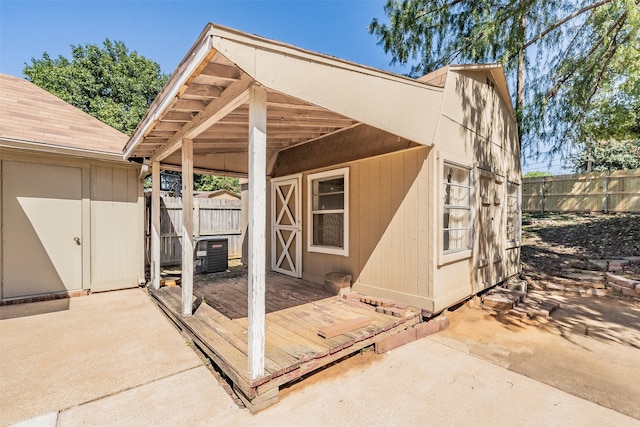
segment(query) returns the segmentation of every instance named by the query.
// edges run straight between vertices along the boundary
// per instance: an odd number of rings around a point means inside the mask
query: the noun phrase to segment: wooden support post
[[[200,200],[195,198],[193,202],[194,204],[193,220],[193,224],[194,236],[196,237],[200,237],[201,228],[200,221]]]
[[[266,89],[257,85],[253,85],[250,90],[249,99],[249,148],[248,155],[249,203],[248,226],[249,230],[248,267],[248,371],[251,380],[257,379],[264,374],[265,354],[265,292],[266,200]]]
[[[154,289],[160,289],[160,269],[161,255],[160,247],[161,243],[160,238],[160,232],[161,228],[160,223],[160,162],[152,162],[152,183],[151,206],[151,260],[150,264],[152,285]]]
[[[190,139],[184,139],[182,143],[182,218],[183,222],[182,229],[182,275],[181,279],[182,293],[182,316],[192,316],[193,294],[194,251],[193,224],[193,141]]]

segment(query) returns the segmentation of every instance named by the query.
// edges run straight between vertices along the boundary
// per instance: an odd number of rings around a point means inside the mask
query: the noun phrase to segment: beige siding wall
[[[430,277],[431,249],[429,194],[430,182],[429,165],[430,149],[426,147],[414,149],[338,165],[334,167],[305,172],[302,181],[303,211],[305,215],[303,223],[303,278],[323,283],[325,274],[332,272],[346,272],[353,275],[354,290],[387,297],[429,309],[432,308],[431,298],[433,282]],[[307,237],[308,227],[307,174],[346,166],[350,169],[349,257],[307,252]]]
[[[447,78],[441,115],[436,132],[436,143],[434,147],[413,148],[384,154],[363,149],[370,140],[378,141],[372,145],[376,150],[383,146],[379,141],[392,141],[387,135],[369,128],[353,129],[347,141],[339,135],[280,153],[275,171],[278,176],[302,171],[303,234],[303,278],[323,283],[325,274],[333,271],[353,274],[354,290],[373,295],[391,298],[429,310],[439,311],[518,272],[519,268],[519,247],[510,248],[506,241],[506,194],[508,181],[521,183],[519,152],[515,122],[507,105],[486,81],[490,74],[481,72],[463,74],[451,72]],[[350,169],[349,256],[323,254],[307,251],[308,216],[308,199],[307,176],[312,173],[346,167]],[[472,171],[472,248],[465,256],[454,259],[442,255],[443,179],[443,165],[446,160],[467,167]],[[487,267],[478,267],[483,259],[488,263]],[[480,175],[486,178],[482,187]],[[351,153],[354,148],[363,152]]]
[[[492,87],[489,72],[453,72],[448,75],[445,90],[442,113],[436,138],[437,163],[433,204],[437,212],[434,232],[439,236],[442,232],[442,199],[439,195],[442,190],[442,166],[444,161],[452,162],[471,168],[473,180],[472,215],[472,251],[465,256],[450,260],[442,255],[441,239],[437,239],[438,262],[434,264],[434,310],[441,310],[489,286],[496,284],[519,271],[519,247],[510,248],[506,243],[506,194],[508,182],[522,183],[516,125],[507,105]]]
[[[15,149],[4,148],[0,150],[0,161],[22,162],[43,167],[47,165],[80,168],[81,206],[81,214],[82,222],[80,235],[82,258],[82,288],[96,291],[134,286],[144,280],[143,247],[143,209],[142,184],[138,178],[139,167],[122,162],[92,160],[54,154],[46,154]],[[4,255],[20,242],[3,240],[0,255]],[[44,286],[40,293],[55,292],[60,289]],[[55,218],[51,217],[47,228],[56,228]],[[34,260],[35,265],[48,260]],[[25,293],[17,296],[26,296],[34,293]],[[1,269],[0,274],[5,275]]]

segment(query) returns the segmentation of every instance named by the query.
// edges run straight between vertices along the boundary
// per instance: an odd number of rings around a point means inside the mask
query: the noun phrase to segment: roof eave
[[[53,144],[32,141],[28,141],[4,137],[0,137],[0,147],[34,151],[43,153],[67,155],[103,160],[122,162],[123,159],[119,152],[109,152],[94,150],[62,146]]]
[[[173,73],[150,107],[124,148],[123,158],[126,160],[140,143],[142,139],[149,129],[162,115],[172,101],[179,93],[184,84],[191,79],[193,75],[204,61],[211,57],[212,49],[211,39],[213,26],[209,24],[204,29],[194,44]]]

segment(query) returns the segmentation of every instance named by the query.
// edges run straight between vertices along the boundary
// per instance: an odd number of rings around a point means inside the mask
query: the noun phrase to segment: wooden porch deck
[[[309,373],[412,326],[420,321],[420,311],[409,308],[401,318],[377,312],[374,306],[362,302],[358,299],[346,299],[330,294],[316,284],[274,273],[266,273],[266,318],[265,375],[253,381],[248,377],[247,336],[247,277],[218,278],[213,281],[196,280],[194,284],[194,314],[184,319],[181,315],[181,288],[177,286],[151,290],[151,294],[168,316],[191,337],[194,341],[233,383],[235,390],[251,410],[258,410],[277,401],[279,387],[296,380]],[[366,326],[329,338],[323,338],[318,333],[319,329],[365,317],[370,320]]]

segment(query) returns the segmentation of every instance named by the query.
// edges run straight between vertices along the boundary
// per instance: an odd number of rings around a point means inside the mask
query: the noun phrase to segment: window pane
[[[313,245],[340,247],[340,248],[344,247],[344,243],[343,239],[344,233],[344,215],[340,213],[334,214],[313,214]]]
[[[469,229],[464,229],[462,230],[444,230],[443,243],[443,248],[445,252],[450,251],[455,251],[468,249],[469,245]]]
[[[443,224],[443,228],[469,228],[470,210],[465,209],[461,209],[445,208],[444,211]]]
[[[336,194],[318,195],[313,197],[313,211],[324,210],[329,210],[344,209],[344,193],[338,193]]]
[[[465,168],[458,167],[445,163],[444,168],[444,183],[451,183],[466,186],[470,186],[469,170]]]
[[[317,190],[316,194],[322,194],[340,192],[344,192],[344,177],[336,177],[338,178],[333,178],[321,180],[316,181],[318,184],[316,188]]]
[[[466,206],[470,206],[470,188],[461,187],[454,185],[449,184],[445,184],[444,201],[444,205]]]
[[[471,228],[470,224],[471,218],[471,170],[466,168],[452,165],[445,162],[444,166],[443,183],[444,196],[442,201],[443,205],[442,231],[443,233],[443,252],[454,252],[469,249],[471,239],[470,234]]]

